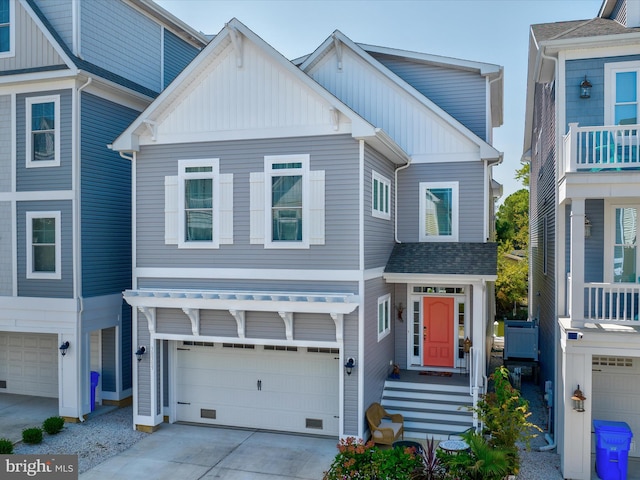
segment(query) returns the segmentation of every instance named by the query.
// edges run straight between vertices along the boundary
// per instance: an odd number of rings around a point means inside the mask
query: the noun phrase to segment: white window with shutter
[[[233,244],[233,174],[219,174],[219,159],[179,160],[178,176],[165,177],[165,244],[177,244],[179,248],[218,248],[220,244]]]

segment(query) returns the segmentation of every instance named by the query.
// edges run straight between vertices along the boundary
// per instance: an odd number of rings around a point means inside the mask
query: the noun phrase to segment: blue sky
[[[505,154],[503,164],[494,170],[494,177],[504,185],[504,198],[523,186],[513,178],[515,170],[520,167],[523,137],[529,30],[531,24],[595,18],[601,5],[601,0],[450,0],[394,1],[372,0],[366,1],[346,0],[342,1],[210,0],[155,0],[164,8],[194,28],[208,34],[218,33],[231,18],[236,17],[290,60],[311,52],[337,28],[356,42],[410,50],[468,60],[497,64],[505,68],[504,125],[494,131],[494,146]]]

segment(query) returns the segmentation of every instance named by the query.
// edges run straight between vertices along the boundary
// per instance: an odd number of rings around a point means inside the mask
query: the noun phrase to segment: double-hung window
[[[374,170],[372,173],[372,215],[375,217],[385,219],[390,219],[390,207],[391,183],[389,179],[381,175]]]
[[[60,224],[61,216],[59,211],[52,212],[26,212],[26,254],[27,259],[26,276],[32,279],[61,279],[61,228]]]
[[[179,160],[178,191],[179,206],[178,243],[181,248],[189,248],[218,247],[218,237],[219,223],[217,199],[219,192],[219,159],[199,159],[197,160]]]
[[[378,325],[378,341],[385,337],[389,334],[391,329],[390,310],[390,295],[388,294],[378,298],[378,311],[377,315]]]
[[[638,208],[634,206],[622,206],[614,208],[614,229],[615,235],[613,249],[613,282],[618,282],[635,283],[638,278],[638,252],[637,248],[638,214]]]
[[[638,124],[640,105],[639,93],[640,87],[640,62],[634,61],[629,62],[623,62],[609,63],[605,65],[605,92],[611,92],[605,96],[605,123],[611,125],[629,125]]]
[[[26,99],[26,167],[47,167],[60,165],[60,99],[58,95],[42,97],[32,97]]]
[[[459,208],[458,195],[458,182],[421,182],[419,186],[420,198],[420,222],[419,241],[423,242],[427,241],[432,242],[458,242],[458,214]]]
[[[15,31],[15,23],[14,10],[15,12],[14,0],[0,0],[0,58],[5,57],[9,57],[14,55]]]

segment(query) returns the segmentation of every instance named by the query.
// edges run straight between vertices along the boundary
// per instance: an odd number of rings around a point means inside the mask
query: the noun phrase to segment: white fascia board
[[[330,270],[264,269],[242,268],[171,268],[137,267],[134,271],[134,278],[161,278],[194,279],[239,280],[280,280],[303,281],[307,280],[333,282],[337,280],[344,282],[354,282],[362,279],[362,272],[356,269],[352,270]]]
[[[5,94],[2,90],[7,90],[6,94],[16,93],[26,93],[38,91],[50,91],[55,89],[74,88],[77,77],[77,71],[67,70],[56,70],[50,71],[29,73],[12,75],[0,76],[0,94]]]
[[[412,60],[435,65],[476,72],[483,76],[498,75],[502,68],[498,65],[455,58],[398,49],[371,45],[367,44],[357,43],[357,45],[367,52],[372,52],[387,55],[406,58]]]
[[[147,15],[152,17],[177,36],[190,43],[197,48],[202,48],[208,44],[209,40],[205,34],[196,30],[153,1],[147,0],[129,0],[135,7]]]
[[[482,158],[492,159],[500,157],[500,152],[479,137],[460,122],[419,92],[412,86],[383,65],[340,31],[336,30],[300,67],[301,71],[308,72],[316,62],[330,51],[334,46],[334,39],[336,39],[349,48],[364,61],[369,64],[414,98],[418,102],[427,108],[473,143],[480,147]]]
[[[139,92],[130,89],[119,84],[95,75],[80,69],[79,73],[87,78],[91,78],[92,82],[84,91],[89,93],[93,93],[112,102],[127,106],[133,109],[140,111],[147,107],[153,100],[153,98]]]
[[[539,47],[544,50],[547,55],[553,55],[563,50],[580,49],[597,49],[611,47],[617,50],[625,46],[632,45],[637,45],[640,41],[640,33],[635,32],[620,34],[604,35],[576,38],[540,41]],[[591,58],[597,56],[590,52],[585,51],[586,57],[582,58]]]
[[[497,280],[497,275],[448,275],[426,274],[404,273],[384,273],[383,278],[389,283],[424,284],[428,283],[433,284],[435,283],[457,285],[466,285],[483,281],[494,282]]]
[[[14,200],[19,202],[22,201],[44,201],[67,200],[74,200],[75,196],[73,190],[65,190],[43,191],[27,191],[5,192],[0,192],[0,201],[10,201]]]
[[[0,297],[0,330],[19,332],[48,333],[58,333],[74,331],[79,310],[77,299],[66,299],[31,297]]]
[[[367,135],[357,136],[355,133],[354,136],[357,140],[361,139],[381,153],[395,164],[398,165],[405,165],[411,161],[411,157],[383,130],[377,127],[374,131],[374,135]]]

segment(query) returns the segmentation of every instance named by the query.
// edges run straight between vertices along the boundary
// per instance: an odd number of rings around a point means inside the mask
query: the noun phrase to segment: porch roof
[[[497,243],[436,242],[425,242],[423,243],[400,243],[395,245],[385,268],[385,273],[443,275],[455,275],[485,277],[495,277],[497,273]],[[493,278],[485,278],[489,281]]]

